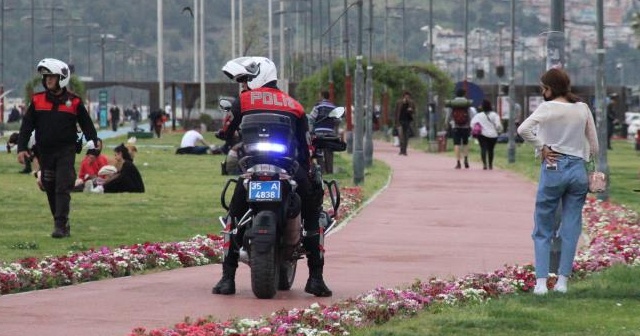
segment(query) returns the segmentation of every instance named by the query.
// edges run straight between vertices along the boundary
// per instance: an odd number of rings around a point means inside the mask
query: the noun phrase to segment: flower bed
[[[387,321],[393,317],[408,317],[435,304],[453,305],[465,302],[483,302],[493,297],[510,294],[530,292],[535,285],[535,277],[533,265],[508,266],[490,273],[482,274],[470,274],[459,279],[447,280],[433,278],[423,282],[418,281],[408,288],[376,288],[355,298],[327,306],[315,303],[304,309],[281,310],[259,319],[237,319],[219,323],[204,319],[176,324],[173,328],[165,328],[150,330],[140,327],[133,330],[130,336],[245,335],[346,335],[350,329]],[[591,239],[578,254],[574,262],[574,277],[580,278],[607,268],[616,263],[622,263],[634,266],[640,266],[640,228],[637,214],[623,207],[589,198],[583,210],[583,217],[586,233]]]
[[[146,243],[112,249],[105,247],[54,257],[49,256],[42,259],[26,258],[13,263],[0,264],[0,295],[70,285],[112,277],[128,276],[143,271],[153,269],[171,269],[203,265],[220,262],[222,255],[222,237],[215,235],[199,235],[186,242],[166,243]],[[341,203],[340,210],[336,217],[338,221],[354,212],[362,200],[363,195],[360,187],[355,188],[341,188]],[[329,208],[329,200],[326,196],[324,208]]]

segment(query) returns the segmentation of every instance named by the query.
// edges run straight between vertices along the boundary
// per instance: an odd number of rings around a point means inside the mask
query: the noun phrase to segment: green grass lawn
[[[183,134],[178,132],[165,134],[162,138],[137,139],[138,153],[134,161],[141,173],[147,191],[143,194],[99,194],[73,193],[70,212],[71,239],[52,239],[50,235],[53,225],[45,194],[37,189],[33,175],[18,174],[22,167],[17,163],[15,152],[0,154],[0,198],[2,202],[2,220],[0,226],[3,232],[0,236],[0,261],[10,262],[20,258],[64,255],[68,252],[103,246],[112,247],[148,242],[169,242],[186,240],[198,234],[217,233],[222,229],[216,217],[225,214],[220,202],[221,192],[228,177],[221,175],[220,163],[224,158],[219,155],[174,155],[175,150]],[[377,160],[372,167],[366,170],[365,197],[370,196],[386,183],[389,172],[388,166]],[[338,180],[341,186],[353,185],[353,178],[350,155],[337,155],[336,160],[336,173],[325,178]],[[112,149],[126,138],[106,139],[104,154],[113,157]],[[210,132],[204,136],[212,143],[219,143]],[[84,154],[77,156],[78,166]],[[227,201],[232,196],[229,189]],[[4,146],[4,138],[0,144]]]
[[[640,287],[637,280],[640,276],[640,268],[620,265],[571,285],[571,289],[566,295],[553,293],[542,297],[526,294],[512,295],[493,300],[483,304],[468,305],[463,307],[433,306],[410,319],[395,319],[383,325],[353,331],[352,335],[357,336],[472,335],[510,336],[515,335],[598,335],[605,336],[640,335],[640,319],[637,314],[640,310]]]

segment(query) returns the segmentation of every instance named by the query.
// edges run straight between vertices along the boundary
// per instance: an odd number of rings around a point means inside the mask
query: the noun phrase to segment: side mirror
[[[226,111],[230,111],[232,106],[232,102],[229,100],[224,98],[219,100],[219,105],[220,109]]]
[[[340,106],[335,108],[329,113],[329,117],[335,118],[337,119],[341,118],[344,114],[345,112],[345,108]]]

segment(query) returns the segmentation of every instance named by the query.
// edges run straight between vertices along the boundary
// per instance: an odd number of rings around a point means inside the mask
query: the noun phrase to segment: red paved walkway
[[[327,261],[325,276],[334,293],[332,298],[318,299],[302,292],[307,275],[306,262],[300,262],[296,283],[290,292],[281,292],[272,300],[255,300],[250,289],[248,267],[241,265],[237,277],[237,295],[229,297],[210,294],[211,288],[221,274],[221,265],[188,268],[141,276],[113,279],[74,286],[5,296],[0,297],[0,335],[126,335],[136,326],[154,328],[172,325],[187,316],[194,318],[211,315],[221,320],[231,317],[256,317],[282,308],[305,307],[314,302],[329,303],[358,295],[378,286],[396,286],[413,282],[417,278],[460,276],[473,272],[489,272],[508,264],[529,262],[533,260],[532,244],[530,238],[535,192],[535,185],[505,170],[483,171],[476,162],[469,170],[453,170],[453,158],[442,155],[429,154],[410,150],[407,157],[397,155],[398,150],[387,143],[375,142],[375,157],[388,163],[394,172],[387,188],[344,227],[327,239]]]

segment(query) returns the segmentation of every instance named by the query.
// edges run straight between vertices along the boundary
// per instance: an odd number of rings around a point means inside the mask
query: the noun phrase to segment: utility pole
[[[347,11],[349,7],[346,0],[344,0],[344,7],[343,30],[343,34],[345,67],[345,90],[346,124],[346,131],[345,135],[347,146],[347,153],[353,153],[353,140],[352,105],[352,95],[351,76],[349,68],[349,44],[348,21],[348,13]]]
[[[388,59],[388,29],[389,9],[388,0],[385,0],[385,8],[384,13],[385,11],[384,31],[384,60],[387,61]]]
[[[509,92],[509,108],[508,135],[508,163],[515,163],[516,148],[515,137],[515,96],[515,60],[514,56],[515,44],[515,0],[511,0],[511,17],[510,21],[511,29],[511,40],[510,59],[510,63]]]
[[[230,8],[231,14],[231,58],[234,59],[236,58],[236,24],[235,20],[236,16],[236,11],[235,6],[236,0],[231,0],[231,10]],[[194,83],[197,79],[197,70],[194,73]],[[194,44],[198,44],[195,40],[197,40],[197,36],[194,34]],[[197,30],[197,26],[194,24],[194,30]],[[194,55],[194,62],[196,62],[195,58],[198,57]],[[198,0],[194,0],[195,3]]]
[[[364,83],[363,78],[364,74],[362,62],[363,58],[362,51],[363,19],[363,0],[357,0],[358,12],[358,22],[357,45],[356,65],[354,85],[355,93],[355,100],[354,104],[355,110],[355,129],[353,138],[353,177],[355,185],[361,185],[364,181],[364,164],[363,141],[363,132],[364,128],[363,119],[363,105],[364,101],[363,84]]]
[[[285,88],[288,93],[288,82],[285,82],[285,48],[284,37],[285,39],[284,28],[285,15],[284,6],[284,2],[280,0],[280,5],[279,9],[280,11],[279,24],[280,38],[279,43],[280,73],[279,78],[287,87]]]
[[[206,102],[205,77],[205,48],[204,29],[205,11],[204,7],[206,1],[201,1],[200,4],[199,22],[200,28],[199,26],[200,31],[199,36],[200,40],[199,49],[200,67],[199,65],[200,77],[200,114],[205,114]],[[175,109],[172,110],[175,111]]]
[[[157,0],[157,57],[158,55],[157,63],[158,77],[157,77],[159,88],[159,94],[158,98],[159,108],[162,109],[164,108],[164,79],[163,44],[163,0]],[[104,67],[104,61],[103,64]]]
[[[434,99],[433,94],[433,79],[429,75],[429,95],[427,104],[428,104],[427,108],[429,119],[428,118],[429,124],[429,138],[430,144],[429,149],[436,148],[435,137],[435,112],[431,104]],[[434,27],[433,22],[433,0],[429,0],[429,61],[430,64],[433,64],[433,52],[434,48],[433,37],[433,31]]]
[[[597,0],[596,4],[597,24],[597,61],[598,59],[596,74],[596,112],[597,130],[599,143],[598,164],[598,171],[605,173],[607,177],[610,176],[609,172],[606,141],[607,141],[606,100],[606,86],[604,72],[605,57],[604,38],[604,17],[603,0]],[[609,198],[609,183],[604,192],[597,194],[598,200],[607,201]]]
[[[373,119],[373,114],[374,110],[373,103],[373,68],[372,59],[373,37],[373,0],[369,0],[369,44],[367,74],[365,85],[366,103],[366,109],[364,127],[365,125],[364,149],[365,165],[368,167],[372,166],[373,162],[373,141],[372,137]]]
[[[463,79],[464,83],[467,83],[468,73],[468,16],[469,0],[464,0],[464,77]],[[464,88],[466,91],[466,84]]]
[[[193,0],[194,6],[193,10],[194,16],[194,20],[193,31],[194,31],[193,38],[193,62],[194,66],[193,70],[193,82],[197,82],[198,78],[199,58],[199,39],[198,35],[199,31],[198,27],[199,11],[199,0]],[[234,58],[235,51],[234,46],[234,36],[235,32],[232,26],[232,58]],[[233,26],[234,18],[233,2],[236,0],[232,0],[232,24]]]
[[[406,9],[405,0],[402,0],[402,62],[400,62],[404,65],[406,61]]]
[[[331,102],[335,103],[335,91],[333,73],[332,65],[333,61],[332,35],[331,30],[332,23],[331,18],[331,0],[327,0],[327,20],[329,32],[327,37],[329,66],[329,78],[328,80],[330,100]]]

